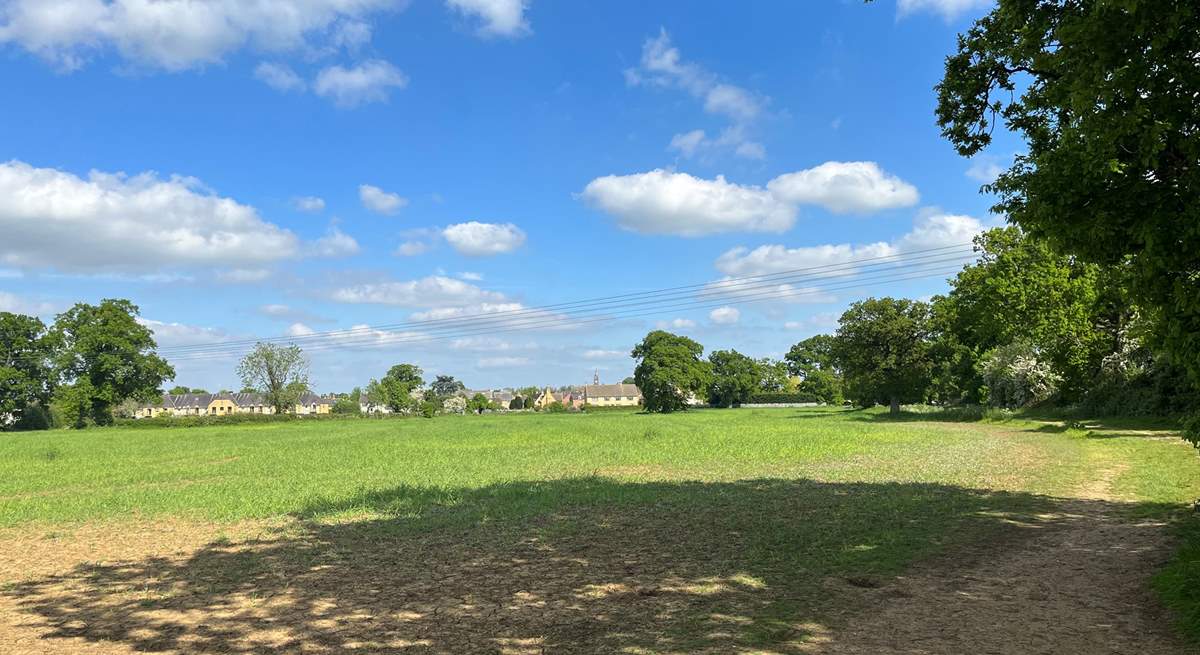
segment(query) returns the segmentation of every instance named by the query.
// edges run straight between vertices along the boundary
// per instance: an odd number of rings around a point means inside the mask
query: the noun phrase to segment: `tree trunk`
[[[900,410],[899,401],[897,396],[892,396],[890,400],[890,415],[894,416],[898,415]]]

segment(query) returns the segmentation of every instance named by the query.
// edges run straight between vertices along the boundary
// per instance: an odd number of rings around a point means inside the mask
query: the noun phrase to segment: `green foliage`
[[[422,378],[423,371],[418,367],[411,364],[396,364],[379,380],[370,380],[366,392],[368,400],[374,405],[385,406],[395,413],[409,414],[417,410],[420,401],[415,393],[425,384]]]
[[[468,401],[466,407],[468,411],[478,414],[481,414],[492,406],[488,398],[481,393],[476,393]]]
[[[259,342],[252,351],[243,358],[237,369],[243,384],[248,387],[261,389],[267,403],[273,406],[276,414],[281,414],[293,411],[301,395],[309,391],[308,364],[300,348],[293,344],[286,347],[269,343]]]
[[[758,385],[758,391],[765,392],[779,392],[788,391],[795,386],[791,379],[787,362],[764,357],[756,361],[759,376]]]
[[[359,402],[350,398],[338,398],[334,403],[331,409],[332,413],[344,415],[352,415],[361,413],[361,408]]]
[[[690,396],[703,394],[711,378],[711,366],[701,359],[703,347],[692,339],[656,329],[650,333],[632,350],[632,355],[638,362],[635,371],[635,382],[643,394],[646,411],[667,413],[687,409]]]
[[[898,413],[900,403],[921,401],[929,384],[932,365],[929,356],[930,309],[925,302],[887,298],[870,298],[853,304],[841,317],[832,350],[834,361],[843,374],[851,398],[863,406],[878,403],[890,403],[892,413]]]
[[[1164,603],[1173,613],[1182,633],[1194,644],[1200,644],[1200,518],[1192,516],[1182,520],[1176,527],[1182,545],[1173,559],[1154,579],[1153,583]]]
[[[808,394],[800,392],[796,393],[782,392],[758,392],[749,396],[745,402],[748,404],[793,404],[825,402],[818,397]]]
[[[159,397],[159,389],[165,381],[174,377],[174,369],[155,353],[156,346],[152,331],[137,321],[139,309],[127,300],[105,299],[98,305],[79,303],[57,318],[51,333],[57,348],[56,363],[60,378],[66,383],[55,396],[61,400],[67,422],[74,427],[84,427],[91,424],[109,425],[113,419],[113,408],[126,399],[149,401]]]
[[[422,400],[419,406],[419,412],[422,417],[429,419],[434,418],[440,411],[440,406],[431,399],[425,399],[427,400]]]
[[[519,396],[514,396],[514,398],[510,401],[509,405],[509,409],[514,410],[521,410],[525,409],[525,402],[523,397]]]
[[[437,396],[445,398],[465,389],[464,384],[453,377],[449,375],[439,375],[430,386],[432,393]]]
[[[792,346],[784,358],[789,372],[800,380],[794,390],[804,396],[814,398],[823,403],[840,405],[844,400],[842,378],[835,365],[834,356],[835,337],[831,335],[819,334],[804,340]]]
[[[1200,237],[1200,132],[1196,127],[1196,89],[1200,87],[1200,13],[1192,0],[1164,0],[1160,2],[1088,2],[1003,0],[959,38],[957,52],[947,59],[944,78],[938,87],[938,121],[945,135],[963,156],[973,156],[989,146],[996,121],[1025,138],[1025,151],[987,190],[1000,197],[993,210],[1058,250],[1091,262],[1123,268],[1136,301],[1152,315],[1157,339],[1174,361],[1200,380]]]
[[[566,406],[560,401],[556,401],[558,400],[552,402],[545,406],[544,411],[551,413],[565,413],[568,411]]]
[[[742,404],[760,388],[761,376],[759,364],[754,360],[734,350],[713,351],[709,358],[711,373],[707,391],[709,404],[718,407],[729,407]]]
[[[0,312],[0,429],[43,429],[49,425],[44,408],[53,394],[55,379],[53,369],[54,341],[44,324],[36,317]]]
[[[631,377],[627,377],[622,380],[622,384],[636,384],[636,382],[634,377],[630,376]]]
[[[807,398],[813,401],[831,405],[840,405],[844,402],[843,383],[841,378],[835,371],[823,369],[813,369],[807,373],[795,388],[793,394]]]

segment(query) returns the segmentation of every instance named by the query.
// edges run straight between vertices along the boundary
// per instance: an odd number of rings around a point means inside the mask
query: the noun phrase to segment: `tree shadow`
[[[798,653],[838,621],[838,610],[870,593],[885,594],[890,581],[914,562],[953,553],[956,559],[986,556],[1059,522],[1079,520],[1079,501],[930,484],[844,483],[770,479],[720,483],[678,482],[633,483],[595,477],[533,482],[514,482],[473,489],[402,487],[364,492],[346,500],[313,502],[288,527],[259,538],[236,542],[218,539],[191,553],[112,563],[80,565],[64,574],[37,578],[3,589],[44,639],[123,644],[136,651],[208,654],[249,653],[500,653],[723,652],[768,648],[775,653]]]

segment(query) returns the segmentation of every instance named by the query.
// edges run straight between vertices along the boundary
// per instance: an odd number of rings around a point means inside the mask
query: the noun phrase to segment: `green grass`
[[[68,531],[73,524],[171,518],[236,521],[293,517],[289,528],[248,552],[217,541],[183,565],[150,562],[140,571],[112,571],[112,586],[141,576],[155,584],[206,582],[189,597],[216,601],[254,578],[256,593],[277,594],[273,581],[301,579],[314,590],[331,588],[342,580],[379,578],[382,561],[391,576],[410,559],[433,567],[467,561],[510,561],[534,542],[547,553],[584,551],[589,562],[624,561],[719,591],[701,593],[705,603],[662,622],[666,636],[679,650],[700,649],[712,616],[751,612],[737,639],[755,648],[804,637],[801,619],[818,620],[829,602],[820,582],[832,576],[863,583],[902,572],[915,561],[953,552],[956,546],[1010,535],[1014,524],[1034,524],[1105,471],[1122,510],[1138,516],[1174,517],[1200,493],[1200,462],[1192,448],[1167,432],[1141,430],[1138,424],[1083,422],[1072,427],[996,416],[975,423],[926,413],[893,419],[880,412],[815,409],[707,410],[667,416],[621,413],[444,417],[434,420],[322,421],[168,429],[105,429],[0,435],[0,527]],[[1195,626],[1200,599],[1193,598],[1200,547],[1193,547],[1158,583],[1166,598]],[[102,569],[87,569],[90,588],[97,598],[113,598]],[[381,602],[341,589],[337,600],[349,611]],[[620,647],[648,648],[631,636]],[[328,638],[312,626],[311,640]],[[1200,530],[1184,533],[1194,545]]]

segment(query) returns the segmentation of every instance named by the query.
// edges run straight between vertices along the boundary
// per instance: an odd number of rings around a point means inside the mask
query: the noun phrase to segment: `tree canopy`
[[[53,341],[44,323],[39,318],[0,311],[0,428],[22,427],[35,420],[33,414],[45,411],[54,388],[53,358],[54,354]]]
[[[300,347],[294,344],[287,346],[259,342],[252,351],[244,357],[238,367],[238,373],[244,385],[262,390],[266,400],[274,409],[275,413],[280,414],[294,410],[301,395],[309,391],[308,363]]]
[[[449,397],[460,391],[465,389],[464,384],[450,375],[438,375],[430,385],[430,389],[434,395],[441,397]]]
[[[127,300],[105,299],[98,305],[79,303],[56,318],[51,337],[57,342],[56,367],[64,384],[57,394],[70,424],[80,428],[88,423],[107,424],[112,423],[114,407],[128,399],[148,401],[159,396],[161,384],[174,377],[174,369],[156,353],[156,344],[151,330],[138,322],[139,308]]]
[[[402,363],[392,366],[386,374],[379,380],[371,380],[367,388],[367,396],[371,402],[388,407],[391,411],[401,413],[411,413],[417,409],[419,401],[412,393],[424,386],[423,371],[415,365]]]
[[[840,318],[838,331],[833,344],[833,357],[844,377],[849,394],[861,404],[888,403],[893,414],[897,413],[901,402],[922,401],[929,382],[931,364],[929,356],[929,306],[925,303],[906,299],[870,298],[853,304]]]
[[[1144,309],[1154,315],[1155,335],[1172,357],[1200,380],[1200,121],[1195,92],[1200,86],[1200,14],[1194,0],[1164,0],[1153,2],[1078,2],[1074,0],[1000,0],[995,8],[959,37],[956,53],[946,60],[944,78],[938,86],[937,118],[943,133],[963,156],[973,156],[990,146],[997,123],[1023,137],[1027,149],[986,189],[999,197],[994,210],[1060,251],[1097,263],[1127,266],[1132,291]]]
[[[702,361],[703,346],[689,338],[660,330],[649,333],[633,350],[631,354],[638,361],[634,373],[635,382],[642,392],[645,410],[652,412],[670,412],[686,409],[692,396],[704,393],[711,376],[711,368],[708,362]]]
[[[758,363],[753,359],[734,350],[720,350],[711,353],[709,359],[711,374],[708,390],[708,400],[711,405],[719,407],[729,407],[739,405],[747,401],[752,394],[759,390],[761,379]]]

